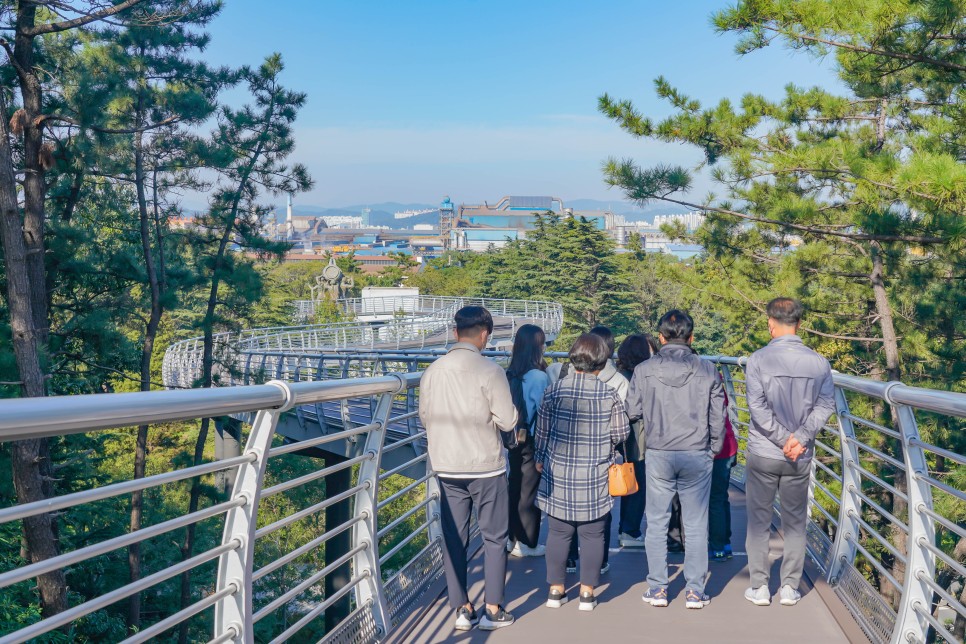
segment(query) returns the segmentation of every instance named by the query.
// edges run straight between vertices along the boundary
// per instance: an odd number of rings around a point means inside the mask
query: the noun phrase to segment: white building
[[[658,228],[665,224],[672,224],[681,223],[690,231],[696,230],[704,223],[706,216],[700,211],[693,211],[691,212],[682,214],[662,215],[655,216],[653,223],[651,227]]]

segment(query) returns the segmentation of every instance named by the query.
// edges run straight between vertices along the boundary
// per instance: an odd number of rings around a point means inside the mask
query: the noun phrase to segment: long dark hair
[[[617,350],[617,366],[620,371],[633,372],[636,366],[642,362],[650,358],[653,354],[652,347],[647,336],[640,334],[633,334],[626,337]]]
[[[546,365],[543,359],[545,343],[545,333],[539,326],[531,324],[523,324],[517,331],[513,344],[510,362],[507,371],[512,374],[521,377],[534,368],[546,371]]]

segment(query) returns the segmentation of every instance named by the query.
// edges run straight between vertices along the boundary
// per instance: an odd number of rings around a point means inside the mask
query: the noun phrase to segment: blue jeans
[[[647,582],[652,589],[666,589],[668,585],[667,556],[667,534],[671,513],[671,504],[675,491],[679,496],[686,542],[685,551],[684,574],[688,589],[703,593],[708,570],[708,514],[713,458],[711,450],[668,451],[648,449],[646,461],[646,507],[647,525],[645,544],[648,566]]]

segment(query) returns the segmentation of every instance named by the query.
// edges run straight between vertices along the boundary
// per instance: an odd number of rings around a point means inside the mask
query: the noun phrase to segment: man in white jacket
[[[482,630],[493,630],[511,625],[515,618],[503,609],[506,575],[508,523],[509,517],[505,448],[514,446],[518,416],[505,373],[499,365],[481,355],[493,330],[492,316],[484,307],[467,306],[455,313],[457,341],[446,354],[427,368],[420,382],[419,417],[426,430],[429,460],[438,477],[441,493],[441,523],[444,544],[443,557],[450,605],[456,612],[455,629],[470,630],[478,621]],[[485,608],[481,617],[467,596],[467,552],[472,511],[475,507],[484,545]]]

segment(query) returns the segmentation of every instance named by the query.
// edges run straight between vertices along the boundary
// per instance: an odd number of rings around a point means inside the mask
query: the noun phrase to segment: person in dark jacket
[[[579,610],[593,610],[597,603],[594,593],[607,544],[605,533],[606,519],[614,503],[608,488],[608,470],[614,458],[615,447],[627,438],[629,426],[624,404],[617,392],[600,381],[597,376],[607,363],[609,352],[605,341],[594,334],[583,334],[569,351],[573,372],[550,387],[538,412],[535,443],[535,465],[542,475],[536,503],[547,514],[549,528],[546,549],[547,580],[550,585],[547,607],[558,608],[566,601],[566,561],[571,541],[579,534],[581,545]]]
[[[694,323],[690,316],[679,310],[670,310],[659,321],[661,349],[657,354],[635,367],[628,397],[630,421],[643,419],[647,446],[646,495],[647,530],[645,539],[648,561],[648,588],[642,599],[653,606],[668,606],[667,537],[671,501],[675,493],[679,493],[686,536],[684,571],[686,582],[686,608],[701,609],[711,601],[704,592],[708,562],[708,512],[713,458],[722,449],[724,438],[724,391],[716,368],[691,351]]]
[[[639,420],[632,424],[628,439],[621,445],[625,462],[633,463],[635,475],[639,485],[637,493],[621,497],[619,515],[619,544],[623,547],[644,548],[644,536],[640,528],[644,514],[646,496],[645,479],[645,440],[643,423]],[[642,334],[633,334],[626,337],[617,350],[617,369],[629,382],[637,365],[650,358],[653,352],[646,336]]]

